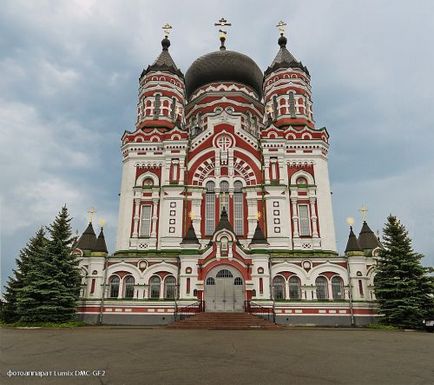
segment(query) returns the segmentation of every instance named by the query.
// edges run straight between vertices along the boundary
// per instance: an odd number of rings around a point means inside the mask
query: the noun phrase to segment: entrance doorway
[[[211,271],[205,282],[205,311],[212,312],[240,312],[244,311],[244,282],[239,272],[234,269],[227,267],[223,268],[220,267]]]

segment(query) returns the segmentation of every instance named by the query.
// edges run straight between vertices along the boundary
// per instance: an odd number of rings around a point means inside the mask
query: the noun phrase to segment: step
[[[185,319],[177,321],[167,326],[170,328],[177,329],[209,329],[232,330],[273,329],[279,329],[280,327],[272,322],[248,313],[229,313],[205,312],[203,313],[197,313]]]

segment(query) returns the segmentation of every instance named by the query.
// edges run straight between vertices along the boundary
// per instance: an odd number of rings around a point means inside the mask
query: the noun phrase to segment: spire
[[[350,232],[348,240],[345,251],[345,253],[350,252],[362,252],[362,248],[360,246],[356,236],[355,236],[352,226],[350,226]]]
[[[258,245],[262,244],[264,245],[268,245],[268,242],[260,226],[259,221],[257,221],[257,225],[251,242],[249,246],[254,245]]]
[[[226,229],[235,234],[233,228],[228,219],[228,215],[225,207],[223,207],[220,218],[220,220],[216,228],[214,233],[215,233],[223,229]]]
[[[381,244],[375,234],[370,228],[365,220],[364,219],[363,224],[361,230],[359,234],[358,241],[361,248],[361,249],[366,250],[372,250],[378,247],[381,247]]]
[[[276,56],[271,64],[265,72],[265,76],[266,76],[278,69],[283,68],[298,68],[304,71],[308,76],[309,73],[306,67],[300,62],[287,50],[286,46],[287,42],[287,38],[284,36],[285,32],[285,28],[287,24],[281,21],[275,26],[279,29],[280,35],[278,40],[278,44],[280,48]]]
[[[90,221],[86,229],[81,236],[77,243],[76,248],[78,248],[82,250],[86,250],[93,251],[96,243],[96,235],[93,228],[92,223]]]
[[[182,240],[181,244],[190,244],[199,245],[200,243],[196,235],[192,222],[190,222],[190,225],[185,236]]]
[[[227,23],[229,22],[224,18],[222,17],[218,22],[214,24],[215,26],[220,27],[219,30],[219,38],[221,43],[220,50],[222,51],[226,50],[225,43],[227,36],[227,30],[222,28],[226,27],[231,26],[231,23]]]
[[[169,48],[171,44],[169,39],[169,35],[173,27],[166,23],[162,28],[164,32],[164,36],[161,42],[162,47],[162,51],[152,65],[148,66],[146,70],[143,71],[140,77],[141,78],[148,73],[152,71],[164,71],[172,73],[179,76],[183,78],[184,76],[173,60],[169,52]]]
[[[108,252],[107,248],[103,231],[103,227],[102,226],[98,237],[96,240],[95,245],[93,252],[101,252],[108,253]]]

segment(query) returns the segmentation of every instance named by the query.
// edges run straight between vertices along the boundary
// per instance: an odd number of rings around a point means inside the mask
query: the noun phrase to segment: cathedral
[[[276,323],[295,325],[362,325],[373,322],[376,312],[373,284],[375,257],[381,245],[365,220],[357,237],[351,228],[344,256],[337,253],[328,167],[329,133],[325,127],[317,128],[314,121],[310,71],[288,50],[283,21],[279,23],[277,54],[264,72],[245,54],[227,48],[227,21],[222,19],[216,24],[220,29],[220,48],[195,59],[185,73],[178,68],[170,53],[169,25],[165,25],[161,54],[140,75],[135,129],[123,133],[121,140],[122,170],[116,248],[112,255],[108,253],[102,228],[97,238],[91,221],[77,242],[74,252],[79,257],[82,276],[82,289],[78,313],[81,319],[90,323],[147,325],[171,323],[180,315],[191,316],[203,312],[247,312],[260,316],[272,313]]]

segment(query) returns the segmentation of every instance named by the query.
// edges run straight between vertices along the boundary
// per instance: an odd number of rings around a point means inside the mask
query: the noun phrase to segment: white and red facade
[[[138,324],[169,323],[178,312],[211,311],[250,311],[260,313],[267,309],[274,311],[277,322],[293,324],[343,324],[371,322],[374,314],[372,253],[349,253],[343,257],[337,254],[328,168],[329,134],[325,128],[316,129],[313,117],[310,75],[304,67],[287,64],[265,73],[261,94],[243,81],[213,80],[194,89],[186,90],[185,76],[167,59],[168,45],[158,60],[166,65],[150,66],[141,76],[135,130],[122,135],[122,178],[116,251],[111,255],[83,256],[81,263],[83,274],[82,304],[79,310],[83,318],[91,322]],[[258,242],[253,238],[258,226],[267,240]],[[219,225],[224,207],[230,225]],[[186,237],[191,225],[197,239]]]

